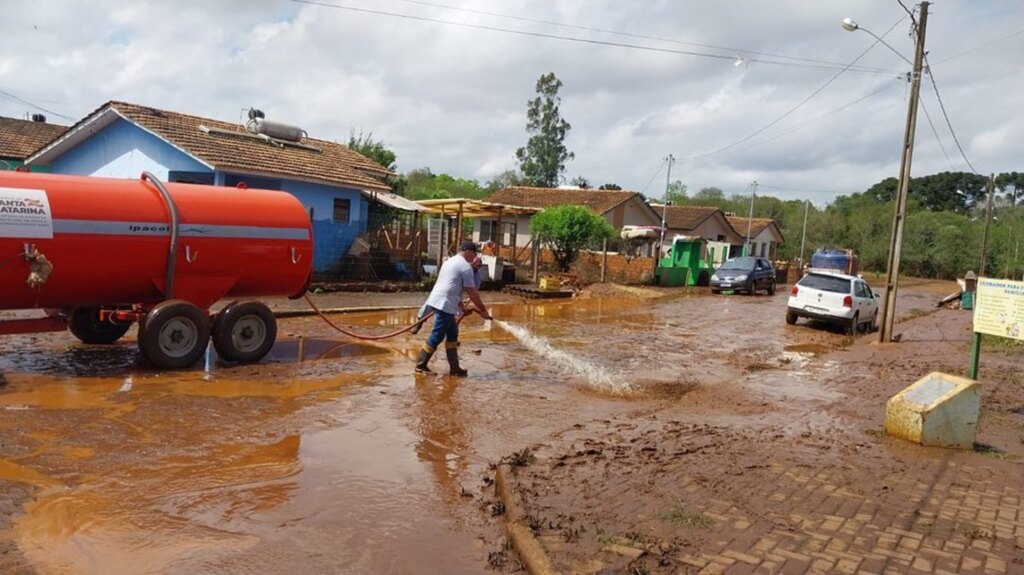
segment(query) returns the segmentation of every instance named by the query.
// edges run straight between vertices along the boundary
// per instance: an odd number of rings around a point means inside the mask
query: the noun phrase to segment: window
[[[823,291],[836,293],[849,294],[851,290],[851,282],[847,279],[824,274],[814,274],[812,273],[799,280],[798,285]]]
[[[211,172],[177,171],[172,170],[168,172],[168,181],[171,182],[197,184],[214,185],[214,174]]]
[[[347,199],[335,198],[333,205],[333,221],[336,223],[349,223],[350,219],[350,200]]]
[[[483,242],[490,241],[497,241],[497,237],[498,233],[497,229],[497,222],[494,220],[480,220],[480,230],[479,241]]]

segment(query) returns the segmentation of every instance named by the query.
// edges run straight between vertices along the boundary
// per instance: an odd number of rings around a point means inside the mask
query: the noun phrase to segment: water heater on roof
[[[258,134],[262,134],[272,138],[288,141],[301,141],[307,137],[306,131],[298,127],[278,122],[270,121],[260,117],[256,117],[248,122],[247,126],[250,131]]]

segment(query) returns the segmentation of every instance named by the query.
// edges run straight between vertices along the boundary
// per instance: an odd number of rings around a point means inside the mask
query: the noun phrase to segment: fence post
[[[608,256],[607,249],[607,238],[603,238],[602,254],[601,269],[600,280],[603,284],[606,280],[607,260]]]
[[[532,238],[533,246],[533,267],[532,280],[535,284],[538,280],[539,251],[539,243],[536,237]]]

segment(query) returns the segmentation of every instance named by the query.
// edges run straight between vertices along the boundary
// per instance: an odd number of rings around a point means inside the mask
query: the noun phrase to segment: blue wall
[[[209,168],[185,153],[126,120],[118,120],[55,159],[49,167],[52,173],[133,179],[138,179],[142,171],[149,171],[166,182],[170,171],[211,172]],[[358,190],[280,178],[281,189],[292,194],[309,210],[313,209],[314,255],[314,271],[326,271],[341,261],[348,252],[355,238],[367,228],[368,202]],[[333,223],[333,206],[335,198],[350,200],[350,218],[348,223]],[[226,180],[234,175],[246,181],[247,175],[215,171],[215,185],[224,185]]]
[[[325,271],[340,262],[347,254],[355,238],[367,229],[368,202],[359,191],[320,184],[298,181],[282,180],[282,189],[297,197],[306,208],[313,210],[314,256],[314,270]],[[349,223],[333,223],[334,198],[350,200]]]
[[[211,172],[209,168],[160,139],[125,120],[118,120],[55,159],[50,166],[52,173],[133,179],[138,179],[142,171],[149,171],[166,182],[170,170]]]

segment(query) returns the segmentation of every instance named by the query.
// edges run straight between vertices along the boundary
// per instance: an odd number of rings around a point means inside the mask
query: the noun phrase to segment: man
[[[478,291],[482,283],[482,273],[481,269],[483,265],[481,256],[476,256],[471,265],[473,270],[474,286]],[[416,318],[417,323],[431,312],[430,306],[425,302],[418,311]],[[456,320],[466,313],[467,303],[464,298],[460,303],[459,310],[456,315]],[[415,335],[421,330],[423,323],[418,323],[409,330],[409,333]]]
[[[468,371],[460,367],[458,355],[458,325],[456,316],[460,309],[463,293],[467,294],[478,312],[485,319],[492,319],[478,292],[471,263],[477,258],[478,247],[473,241],[462,241],[459,247],[459,253],[445,262],[440,269],[435,284],[428,297],[425,304],[435,315],[433,329],[419,352],[416,367],[417,373],[432,373],[427,364],[443,340],[452,376],[466,377]]]

